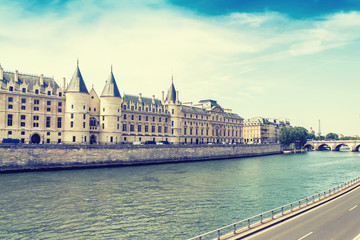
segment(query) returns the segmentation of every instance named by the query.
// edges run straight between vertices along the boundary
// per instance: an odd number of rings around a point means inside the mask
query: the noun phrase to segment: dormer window
[[[59,92],[59,97],[62,97],[62,92]]]
[[[39,90],[37,88],[35,91],[35,94],[39,94]]]
[[[13,91],[13,86],[10,86],[9,89],[9,91]]]
[[[26,93],[26,88],[22,88],[22,93]]]
[[[51,91],[48,91],[47,94],[48,95],[50,96],[51,95]]]

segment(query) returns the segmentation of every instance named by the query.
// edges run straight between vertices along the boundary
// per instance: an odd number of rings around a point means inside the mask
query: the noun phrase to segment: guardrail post
[[[312,197],[313,200],[312,200],[314,204],[314,194]]]
[[[297,202],[299,203],[299,209],[301,209],[301,201]]]
[[[318,200],[320,200],[320,192],[318,195]]]
[[[283,207],[281,208],[282,214],[283,215],[284,215],[283,211]]]
[[[329,190],[329,197],[331,194],[331,190]]]
[[[220,240],[220,230],[216,231],[218,232],[218,240]]]
[[[248,227],[250,230],[250,219],[248,219]]]
[[[306,206],[308,206],[308,199],[306,197]]]
[[[232,233],[236,234],[236,224],[234,224],[234,232]]]
[[[262,219],[263,221],[262,216],[262,215],[260,215],[260,223],[262,223]]]
[[[291,208],[290,208],[292,212],[292,204],[290,204]]]
[[[272,217],[272,221],[274,219],[274,215],[273,211],[271,211]]]

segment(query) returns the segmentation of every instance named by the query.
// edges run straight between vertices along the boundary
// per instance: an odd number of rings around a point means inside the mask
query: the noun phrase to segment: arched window
[[[96,129],[98,125],[98,123],[96,119],[97,118],[91,117],[90,120],[90,124],[89,122],[90,129]]]

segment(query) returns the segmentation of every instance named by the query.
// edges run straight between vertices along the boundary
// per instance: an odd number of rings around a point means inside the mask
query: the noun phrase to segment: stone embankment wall
[[[116,166],[146,164],[179,162],[209,160],[244,157],[259,156],[282,153],[280,144],[252,145],[194,145],[190,146],[182,145],[155,145],[149,146],[115,145],[100,146],[86,145],[50,145],[0,144],[0,172],[19,171],[47,169],[56,169],[86,167]]]

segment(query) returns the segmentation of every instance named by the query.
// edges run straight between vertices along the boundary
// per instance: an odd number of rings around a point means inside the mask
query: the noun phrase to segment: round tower
[[[122,126],[121,121],[121,105],[122,99],[111,68],[111,72],[105,84],[104,88],[100,97],[100,129],[99,142],[103,144],[115,144],[120,143]]]
[[[182,141],[181,140],[181,118],[182,120],[181,105],[179,99],[179,92],[176,92],[173,81],[173,76],[172,78],[172,82],[167,94],[167,96],[165,102],[165,104],[169,107],[167,108],[170,113],[171,119],[171,129],[170,136],[171,134],[171,139],[170,141],[177,144]]]
[[[64,142],[68,144],[87,144],[90,142],[89,131],[90,131],[89,124],[89,108],[90,96],[82,76],[79,67],[78,63],[72,78],[65,92],[66,99],[65,108],[65,115],[64,138]]]

